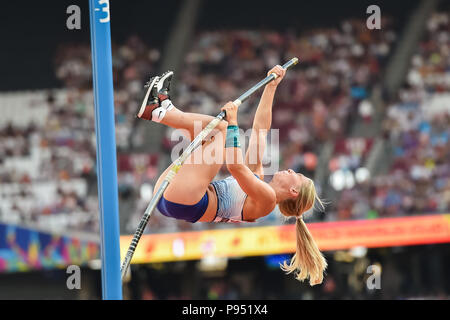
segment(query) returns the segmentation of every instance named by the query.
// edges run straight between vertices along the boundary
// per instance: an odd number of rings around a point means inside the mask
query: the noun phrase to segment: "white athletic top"
[[[249,221],[243,221],[243,208],[247,195],[241,188],[236,179],[232,176],[225,178],[226,179],[211,182],[216,192],[218,201],[216,216],[212,222],[227,222],[231,223],[244,222],[251,222]]]

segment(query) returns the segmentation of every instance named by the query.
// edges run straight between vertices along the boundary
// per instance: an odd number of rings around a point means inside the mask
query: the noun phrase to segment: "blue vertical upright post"
[[[122,288],[120,268],[120,253],[118,203],[117,170],[114,111],[112,71],[112,61],[110,31],[109,0],[89,0],[92,61],[95,114],[95,123],[97,150],[97,162],[98,192],[100,215],[100,224],[102,271],[102,294],[104,300],[122,300]]]

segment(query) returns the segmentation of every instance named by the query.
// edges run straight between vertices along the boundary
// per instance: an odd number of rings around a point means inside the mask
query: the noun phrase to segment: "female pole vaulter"
[[[290,169],[275,173],[271,181],[267,183],[263,181],[264,174],[262,160],[266,143],[266,136],[272,121],[272,104],[277,87],[284,77],[287,70],[278,65],[269,71],[268,75],[275,73],[278,77],[266,85],[255,114],[249,145],[244,161],[239,141],[239,131],[237,117],[237,107],[230,101],[222,108],[226,113],[226,117],[205,140],[203,145],[196,149],[187,159],[163,194],[157,206],[159,211],[166,216],[191,222],[251,222],[270,214],[277,204],[282,214],[288,217],[296,217],[296,251],[290,262],[281,265],[282,270],[288,273],[294,272],[298,281],[309,279],[310,285],[320,284],[323,280],[323,276],[327,263],[303,221],[302,214],[312,208],[316,201],[324,206],[318,197],[312,180]],[[146,95],[137,116],[142,119],[154,121],[178,129],[185,129],[192,141],[194,137],[194,123],[201,123],[203,129],[214,117],[207,115],[183,112],[172,104],[169,96],[170,84],[173,72],[169,71],[158,77],[151,78],[147,85]],[[224,163],[220,161],[207,161],[204,150],[224,151],[223,159],[231,176],[222,180],[212,181]],[[165,176],[170,170],[172,165],[160,175],[154,189],[158,189]],[[255,157],[257,161],[249,161]]]

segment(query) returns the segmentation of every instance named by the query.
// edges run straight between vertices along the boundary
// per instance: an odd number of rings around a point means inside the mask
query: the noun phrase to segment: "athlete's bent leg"
[[[204,195],[210,183],[214,178],[224,163],[224,147],[225,143],[227,122],[223,121],[218,125],[218,129],[213,138],[197,148],[186,160],[165,191],[163,196],[169,201],[181,204],[192,205],[198,202]],[[172,166],[171,166],[162,173],[155,186],[155,191],[158,189],[164,178]]]

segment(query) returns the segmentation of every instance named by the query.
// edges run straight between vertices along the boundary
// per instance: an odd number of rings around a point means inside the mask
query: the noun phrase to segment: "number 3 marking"
[[[102,18],[99,20],[101,23],[105,23],[110,21],[109,4],[109,0],[99,0],[99,4],[102,5],[102,4],[106,4],[107,5],[102,7],[102,11],[106,13],[108,15],[104,18]]]

